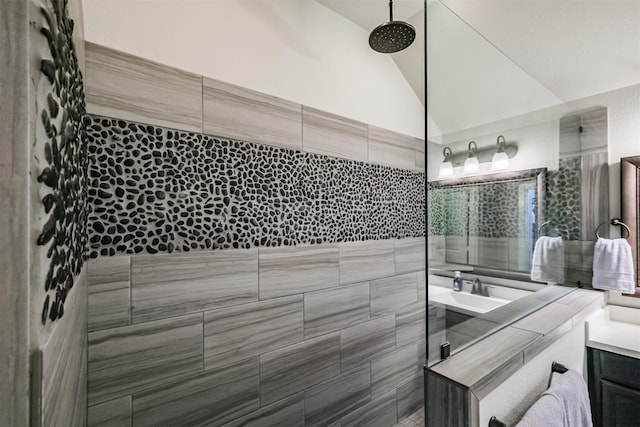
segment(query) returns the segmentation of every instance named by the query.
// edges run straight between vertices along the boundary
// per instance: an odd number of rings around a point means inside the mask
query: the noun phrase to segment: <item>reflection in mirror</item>
[[[640,270],[638,254],[640,250],[640,156],[621,158],[621,196],[622,222],[626,224],[629,229],[629,236],[628,240],[632,250],[634,266],[634,271],[636,283],[636,292],[632,295],[640,298]]]

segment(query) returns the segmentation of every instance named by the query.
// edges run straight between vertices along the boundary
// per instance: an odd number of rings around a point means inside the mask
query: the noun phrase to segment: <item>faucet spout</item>
[[[484,295],[484,292],[482,283],[480,279],[479,278],[475,278],[473,282],[472,291],[471,289],[471,294],[475,294]]]

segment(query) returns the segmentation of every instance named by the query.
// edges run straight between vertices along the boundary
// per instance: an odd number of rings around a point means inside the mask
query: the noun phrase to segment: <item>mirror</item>
[[[494,275],[504,272],[529,273],[535,241],[540,225],[544,223],[545,189],[545,168],[530,170],[493,174],[450,180],[433,181],[428,183],[429,198],[428,207],[429,265],[433,271],[440,263],[443,270],[462,270],[497,270]]]
[[[632,250],[634,265],[634,269],[636,284],[636,293],[631,295],[640,298],[640,272],[638,254],[640,250],[640,156],[621,158],[621,198],[622,222],[628,226],[630,231],[629,240]]]

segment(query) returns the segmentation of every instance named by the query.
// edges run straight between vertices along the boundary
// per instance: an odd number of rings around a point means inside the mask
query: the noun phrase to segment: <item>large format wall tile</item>
[[[396,346],[396,327],[394,314],[341,330],[340,332],[341,350],[341,371],[344,372],[350,369],[368,362],[389,352],[395,350]]]
[[[368,162],[377,163],[405,169],[414,169],[416,160],[415,145],[415,138],[371,125],[368,125]]]
[[[133,427],[154,426],[192,426],[196,425],[219,426],[259,408],[258,357],[222,368],[166,383],[159,387],[133,395]]]
[[[373,400],[342,418],[341,423],[342,427],[392,427],[396,425],[398,419],[396,401],[396,392],[392,391],[378,398]]]
[[[118,256],[116,257],[105,257],[90,261],[88,265],[88,308],[89,306],[88,330],[91,331],[113,327],[128,325],[130,321],[130,256]]]
[[[369,363],[333,378],[310,389],[305,392],[305,414],[306,426],[325,426],[333,422],[369,401],[371,388]]]
[[[108,427],[131,426],[131,415],[132,407],[131,396],[126,396],[97,405],[88,408],[88,427]]]
[[[372,241],[340,243],[340,283],[344,284],[358,282],[385,277],[391,276],[395,273],[394,258],[394,240],[382,240],[380,241]]]
[[[302,150],[302,106],[293,102],[244,88],[207,78],[203,78],[203,116],[204,130],[207,134],[259,143],[274,145],[292,149]]]
[[[260,399],[262,407],[266,405],[333,377],[340,373],[340,341],[338,333],[334,333],[260,355]]]
[[[264,299],[313,291],[335,286],[339,281],[338,259],[339,255],[338,244],[333,245],[260,248],[259,253],[259,293],[260,299]]]
[[[395,242],[395,273],[398,274],[423,270],[425,269],[426,255],[426,244],[424,236],[419,238],[415,238],[397,239]]]
[[[161,380],[175,375],[202,371],[203,337],[202,313],[184,316],[90,333],[88,352],[88,384],[89,404],[93,405],[138,391]]]
[[[205,370],[231,363],[302,341],[303,337],[303,300],[302,295],[279,298],[210,311],[204,313],[204,356]]]
[[[89,113],[181,129],[196,131],[202,131],[202,77],[197,75],[156,63],[148,60],[91,43],[86,43],[87,99],[87,109]]]
[[[417,273],[406,273],[408,274],[399,275],[371,281],[371,315],[374,316],[385,314],[394,313],[400,309],[410,304],[418,302],[418,290]]]
[[[369,320],[370,311],[369,300],[370,302],[369,282],[346,286],[342,286],[304,294],[304,333],[305,339],[311,338],[342,329]]]
[[[263,407],[260,409],[224,425],[224,427],[304,427],[304,392],[300,393]]]
[[[302,107],[303,132],[303,147],[304,151],[343,158],[363,161],[367,161],[367,124],[305,106]]]
[[[192,253],[183,255],[137,256],[132,259],[131,275],[132,293],[132,319],[135,323],[177,315],[255,301],[258,299],[258,249]]]
[[[419,353],[417,344],[413,344],[398,349],[375,360],[371,364],[371,390],[372,398],[376,398],[390,391],[399,385],[415,377],[420,375]]]
[[[418,376],[403,384],[398,387],[396,392],[397,402],[398,420],[412,414],[424,404],[424,380],[423,376]]]
[[[406,306],[400,309],[396,313],[396,342],[398,347],[402,347],[409,344],[413,343],[426,337],[426,311],[424,301],[422,302],[418,301],[417,303]]]

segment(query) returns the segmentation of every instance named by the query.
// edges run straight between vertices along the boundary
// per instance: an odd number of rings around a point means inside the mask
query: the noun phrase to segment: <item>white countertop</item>
[[[586,346],[638,359],[640,359],[640,309],[616,306],[607,306],[603,313],[587,320],[587,337]]]

